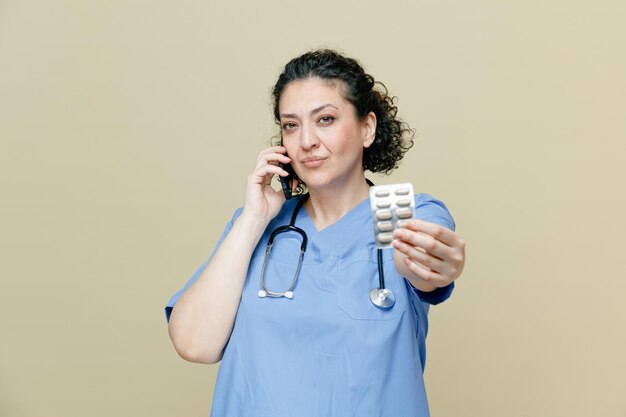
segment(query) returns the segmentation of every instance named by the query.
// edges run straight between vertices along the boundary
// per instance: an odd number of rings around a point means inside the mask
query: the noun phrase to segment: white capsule
[[[408,224],[408,221],[406,220],[401,220],[396,223],[399,228],[406,228]]]
[[[401,199],[396,201],[396,205],[402,207],[406,206],[410,206],[411,202],[411,200],[409,199]]]
[[[378,231],[383,232],[388,232],[392,230],[393,230],[393,223],[389,221],[384,221],[386,222],[379,222],[377,223],[377,227]]]
[[[391,242],[393,239],[393,235],[390,233],[380,233],[378,237],[379,242],[384,243],[386,244]]]
[[[403,209],[398,209],[396,212],[396,214],[399,218],[404,219],[412,217],[412,213],[413,213],[411,208],[401,208]]]
[[[392,212],[389,210],[378,210],[376,213],[376,217],[380,220],[390,220],[392,217]]]

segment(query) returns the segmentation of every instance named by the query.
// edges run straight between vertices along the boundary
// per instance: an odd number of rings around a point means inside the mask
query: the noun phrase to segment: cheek
[[[294,145],[293,141],[289,140],[282,140],[282,146],[284,146],[285,147],[287,152],[287,156],[290,156],[293,160],[293,157],[295,157],[297,149],[297,146]]]
[[[363,143],[360,137],[357,136],[354,131],[348,131],[350,132],[345,132],[345,136],[342,137],[341,141],[337,143],[337,153],[344,155],[352,155],[356,156],[363,152]]]
[[[343,155],[350,154],[354,152],[356,148],[355,143],[355,135],[353,130],[345,128],[338,131],[330,137],[325,141],[327,148],[337,155]]]

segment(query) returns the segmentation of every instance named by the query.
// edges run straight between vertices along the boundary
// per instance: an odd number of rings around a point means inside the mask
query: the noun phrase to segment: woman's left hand
[[[465,242],[457,233],[441,225],[417,219],[412,219],[407,221],[404,227],[397,229],[394,233],[394,238],[392,245],[396,250],[394,254],[394,260],[396,268],[404,277],[410,280],[413,286],[423,291],[431,291],[437,288],[446,286],[458,278],[462,272],[465,261]]]

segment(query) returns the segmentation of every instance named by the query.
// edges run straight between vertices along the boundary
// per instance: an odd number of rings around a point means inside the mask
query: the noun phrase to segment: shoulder
[[[416,218],[434,223],[440,224],[452,230],[455,230],[456,225],[450,212],[446,205],[441,201],[426,193],[415,194],[415,216]]]

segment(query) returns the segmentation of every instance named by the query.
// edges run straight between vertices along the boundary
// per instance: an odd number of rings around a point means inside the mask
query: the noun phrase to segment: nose
[[[318,146],[319,144],[319,139],[316,134],[314,127],[313,128],[310,124],[306,124],[301,127],[300,133],[300,145],[304,150],[308,150]]]

